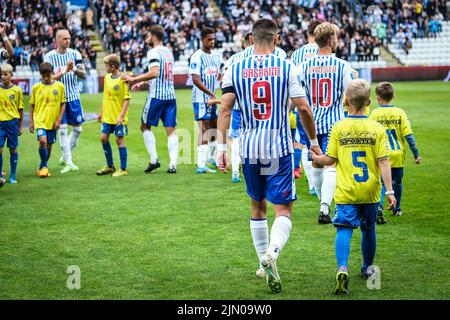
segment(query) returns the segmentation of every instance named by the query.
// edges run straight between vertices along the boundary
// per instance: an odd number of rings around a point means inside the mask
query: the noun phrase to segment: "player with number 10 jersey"
[[[344,91],[348,84],[352,79],[352,74],[350,66],[347,62],[332,55],[321,55],[319,54],[308,60],[301,65],[301,70],[300,74],[301,80],[304,85],[308,101],[313,111],[317,128],[318,135],[328,135],[334,123],[344,118],[343,99]]]
[[[314,38],[319,48],[318,54],[300,65],[300,79],[305,88],[306,93],[309,104],[312,108],[316,124],[318,141],[321,148],[325,153],[328,142],[328,136],[334,124],[344,118],[343,98],[345,89],[349,84],[352,79],[352,74],[351,69],[348,63],[338,58],[333,54],[337,47],[339,27],[335,25],[327,22],[323,22],[314,29]],[[313,164],[312,175],[312,183],[321,203],[318,222],[322,224],[326,224],[331,223],[330,210],[336,184],[336,171],[335,166],[323,168]]]

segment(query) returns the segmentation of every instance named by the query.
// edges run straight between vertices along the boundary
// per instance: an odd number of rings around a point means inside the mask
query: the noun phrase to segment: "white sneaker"
[[[264,270],[266,279],[266,282],[270,289],[273,293],[280,293],[281,291],[281,281],[277,268],[276,261],[272,256],[267,253],[266,253],[260,258],[260,263]]]
[[[78,171],[79,169],[76,165],[72,164],[73,165],[68,165],[63,168],[60,172],[63,174],[74,171]]]

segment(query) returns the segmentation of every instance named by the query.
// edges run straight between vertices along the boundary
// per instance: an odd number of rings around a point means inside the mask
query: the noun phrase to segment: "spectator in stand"
[[[72,27],[77,31],[77,36],[73,36],[73,41],[77,38],[82,44],[84,48],[90,47],[86,31],[81,28],[81,18],[84,13],[80,10],[77,12],[71,12],[66,15],[66,5],[65,1],[55,0],[26,0],[16,1],[0,0],[0,21],[5,21],[10,27],[8,31],[10,38],[18,49],[15,54],[15,58],[10,61],[15,65],[30,65],[32,69],[37,71],[36,65],[42,64],[42,55],[57,46],[54,40],[57,29],[63,29],[67,26]]]

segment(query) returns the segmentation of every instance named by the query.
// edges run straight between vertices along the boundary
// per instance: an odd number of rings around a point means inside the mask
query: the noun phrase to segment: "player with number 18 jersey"
[[[176,100],[174,86],[174,77],[173,73],[174,59],[172,52],[166,47],[162,45],[158,45],[150,50],[147,55],[149,71],[154,66],[159,66],[159,74],[156,78],[149,80],[149,93],[142,114],[142,123],[152,126],[157,126],[160,118],[162,120],[165,127],[176,127]]]

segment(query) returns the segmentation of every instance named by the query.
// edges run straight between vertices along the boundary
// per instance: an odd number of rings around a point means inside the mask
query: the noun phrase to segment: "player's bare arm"
[[[2,23],[4,22],[0,23],[0,34],[1,34],[4,45],[10,59],[14,57],[14,51],[11,43],[6,33],[6,27],[7,27],[6,23]]]
[[[291,98],[294,105],[296,106],[299,113],[301,122],[310,141],[311,141],[311,145],[310,149],[316,153],[316,154],[321,155],[322,151],[318,145],[318,144],[314,143],[317,138],[316,133],[316,128],[313,114],[309,105],[306,99],[302,97],[297,98]]]
[[[52,79],[55,80],[60,81],[63,75],[69,72],[73,71],[73,65],[74,67],[73,60],[69,60],[64,68],[61,68],[59,71],[52,75]]]
[[[210,106],[218,104],[221,104],[221,99],[210,99],[207,101],[207,105]]]
[[[82,79],[86,79],[87,76],[87,72],[84,64],[82,63],[78,64],[77,63],[76,69],[74,69],[75,74],[80,78]]]
[[[97,119],[98,122],[102,122],[102,115],[103,103],[101,103],[99,113]]]
[[[234,105],[236,98],[235,93],[224,93],[221,98],[221,107],[219,111],[218,122],[218,145],[217,154],[218,166],[221,171],[225,173],[230,169],[230,165],[228,162],[226,148],[226,131],[230,124],[232,109]]]
[[[65,108],[66,104],[64,103],[62,103],[60,108],[60,112],[57,119],[56,120],[53,127],[54,130],[58,130],[60,127],[63,115],[65,111]]]
[[[312,147],[310,151],[311,155],[311,159],[316,163],[325,166],[330,166],[336,164],[337,160],[333,158],[326,155],[322,154],[321,155],[317,154],[313,148]]]
[[[20,117],[19,120],[19,131],[18,135],[21,136],[23,132],[23,127],[22,129],[23,121],[23,109],[20,109],[19,112]]]
[[[127,100],[124,100],[123,105],[121,112],[117,121],[117,124],[120,125],[123,123],[124,119],[124,117],[128,109],[130,100],[129,99],[125,99]]]
[[[194,85],[200,89],[200,90],[209,95],[214,99],[216,98],[215,95],[215,93],[211,91],[205,86],[201,80],[201,79],[200,75],[194,74],[193,73],[192,77]]]
[[[136,92],[143,88],[147,83],[148,82],[143,81],[138,83],[137,83],[131,86],[131,92]]]
[[[30,112],[29,110],[30,116],[29,129],[30,133],[34,133],[34,104],[30,104]]]
[[[121,75],[121,79],[127,82],[131,85],[142,82],[148,81],[156,78],[159,76],[160,68],[159,66],[155,66],[149,69],[151,70],[145,74],[133,76],[126,74]]]
[[[396,202],[396,200],[392,186],[391,171],[391,166],[390,161],[388,157],[385,157],[378,159],[378,165],[380,169],[383,182],[386,188],[386,196],[388,197],[389,209],[389,210],[395,208]]]

